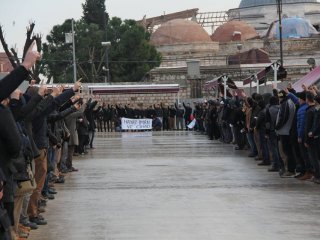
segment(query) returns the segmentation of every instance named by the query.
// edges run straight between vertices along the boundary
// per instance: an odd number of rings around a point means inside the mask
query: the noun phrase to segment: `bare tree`
[[[0,24],[0,40],[4,50],[13,68],[15,68],[20,65],[24,58],[28,49],[33,41],[35,40],[36,42],[38,51],[41,52],[42,50],[42,35],[40,34],[34,34],[33,31],[35,26],[35,22],[30,22],[29,25],[26,30],[27,30],[26,39],[23,51],[22,59],[19,59],[18,55],[14,48],[9,49],[9,48],[4,36],[4,31],[2,26]],[[40,75],[43,66],[41,62],[37,62],[35,66],[31,69],[30,73],[29,80],[34,79],[35,79],[38,84],[40,81],[39,75]]]

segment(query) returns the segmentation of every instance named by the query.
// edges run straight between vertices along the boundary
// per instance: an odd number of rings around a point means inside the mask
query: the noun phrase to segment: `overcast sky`
[[[79,19],[82,14],[82,4],[86,0],[0,0],[0,23],[3,27],[5,31],[5,36],[10,48],[17,44],[19,56],[21,53],[25,38],[25,29],[31,19],[36,22],[35,33],[42,33],[44,41],[46,36],[50,31],[54,25],[63,23],[65,19],[70,18]],[[106,0],[106,4],[107,10],[111,17],[116,16],[125,19],[133,19],[137,20],[142,19],[144,15],[151,17],[194,8],[199,8],[201,12],[226,10],[238,7],[240,0],[152,0]],[[0,46],[0,51],[2,51],[2,46]]]

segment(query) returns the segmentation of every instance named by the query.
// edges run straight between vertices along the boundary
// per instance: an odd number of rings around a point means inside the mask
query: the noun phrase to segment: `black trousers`
[[[169,130],[169,121],[168,117],[163,117],[163,130]]]
[[[71,169],[72,168],[72,164],[73,154],[75,149],[75,145],[69,145],[68,148],[68,153],[66,161],[66,165],[67,169]]]
[[[245,137],[246,138],[245,134],[241,133],[241,128],[237,126],[234,126],[234,131],[235,139],[236,143],[240,149],[243,149],[246,143]]]
[[[320,171],[319,154],[319,146],[320,142],[319,138],[317,138],[313,140],[309,143],[308,152],[308,154],[309,158],[314,170],[314,177],[318,179],[320,178]]]
[[[88,137],[88,135],[79,135],[78,138],[79,138],[78,153],[81,154],[85,152],[85,143]]]
[[[281,144],[282,142],[282,147],[284,152],[287,157],[287,163],[288,171],[294,173],[295,171],[296,163],[292,147],[291,140],[291,136],[289,135],[281,135],[280,138]]]
[[[97,122],[98,123],[97,126],[99,132],[103,132],[102,124],[103,120],[102,119],[98,119]]]

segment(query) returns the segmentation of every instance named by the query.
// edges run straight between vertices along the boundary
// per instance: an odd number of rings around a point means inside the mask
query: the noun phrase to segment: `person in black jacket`
[[[39,224],[48,224],[45,220],[38,218],[38,202],[40,198],[41,192],[45,182],[47,171],[47,153],[49,145],[48,131],[47,118],[53,111],[59,108],[73,96],[79,89],[81,85],[81,79],[74,84],[73,88],[62,92],[62,88],[54,87],[51,94],[47,98],[53,99],[49,106],[45,108],[37,118],[33,120],[33,134],[36,145],[40,152],[40,156],[35,159],[35,179],[37,186],[30,198],[28,212],[30,216],[30,221]]]
[[[269,149],[268,148],[267,142],[265,137],[266,133],[266,108],[264,100],[260,100],[258,103],[259,107],[260,107],[260,111],[258,112],[255,127],[255,129],[258,133],[259,137],[259,141],[262,152],[263,158],[262,162],[257,165],[262,166],[270,165]]]
[[[85,149],[85,143],[89,136],[88,126],[89,128],[88,122],[85,116],[85,114],[77,119],[77,127],[79,142],[78,149],[78,153],[81,155],[83,155],[87,153],[87,152]]]
[[[92,101],[92,99],[89,99],[88,104],[87,102],[86,108],[84,113],[88,121],[89,126],[88,131],[89,129],[89,135],[90,139],[89,144],[91,149],[93,149],[93,142],[95,134],[95,129],[96,127],[94,119],[94,109],[98,103],[97,101]]]
[[[184,110],[181,105],[180,103],[179,106],[175,103],[176,113],[176,129],[179,130],[183,130],[183,119],[185,111]]]
[[[186,130],[188,130],[188,126],[190,123],[191,122],[192,108],[190,107],[190,103],[187,103],[187,106],[184,102],[183,105],[185,109],[184,119],[185,121],[185,126]]]
[[[314,171],[314,182],[316,183],[320,183],[320,174],[319,153],[319,146],[320,142],[319,135],[314,129],[319,127],[320,122],[318,117],[317,116],[318,113],[315,107],[315,102],[314,97],[309,91],[306,96],[306,101],[308,105],[308,107],[306,113],[305,129],[304,130],[305,137],[304,139],[305,143],[304,143],[307,149],[310,162],[312,163]]]
[[[176,113],[177,113],[176,109],[172,104],[169,108],[168,106],[169,113],[168,122],[169,126],[169,130],[174,130],[175,128],[175,121]]]
[[[11,175],[15,172],[15,168],[13,164],[13,159],[19,156],[20,153],[21,143],[20,135],[13,117],[12,113],[8,107],[9,103],[9,99],[6,99],[1,102],[0,107],[0,155],[1,157],[0,166],[7,180],[6,184],[3,189],[3,195],[2,202],[8,214],[10,221],[11,226],[14,226],[14,193],[17,186],[17,182],[13,181],[13,175]]]
[[[163,130],[169,130],[169,109],[165,106],[164,105],[162,102],[161,105],[160,104],[162,110],[163,116]]]

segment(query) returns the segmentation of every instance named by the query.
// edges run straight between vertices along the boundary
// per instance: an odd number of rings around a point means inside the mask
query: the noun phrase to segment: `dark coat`
[[[16,186],[16,182],[13,181],[12,175],[16,170],[13,164],[13,159],[19,156],[21,148],[21,140],[19,132],[11,111],[7,108],[0,104],[0,163],[0,167],[3,171],[7,180],[6,184],[3,191],[4,195],[2,202],[14,202],[14,193]]]
[[[11,72],[0,81],[0,102],[5,99],[9,97],[12,92],[26,79],[27,79],[29,73],[23,66],[19,66]]]
[[[51,102],[48,107],[44,109],[44,110],[37,118],[33,120],[33,132],[34,140],[38,148],[38,149],[42,149],[50,147],[49,146],[48,129],[47,122],[47,118],[50,113],[59,108],[66,102],[74,95],[74,93],[73,89],[69,89],[65,91]],[[51,97],[53,96],[49,96],[47,97]]]

